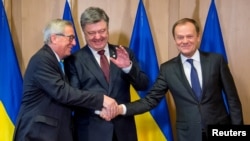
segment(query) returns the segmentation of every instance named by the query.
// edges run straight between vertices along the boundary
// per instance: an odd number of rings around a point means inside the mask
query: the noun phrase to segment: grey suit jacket
[[[132,62],[132,66],[131,70],[128,74],[124,73],[121,69],[111,62],[110,63],[110,80],[109,85],[106,81],[103,74],[101,69],[88,46],[81,48],[82,49],[72,56],[65,60],[66,66],[66,71],[69,72],[69,77],[71,85],[80,89],[85,90],[92,91],[100,93],[104,93],[113,98],[119,103],[125,103],[130,102],[130,84],[137,90],[145,90],[148,85],[148,78],[145,73],[141,71],[137,62],[132,52],[127,48],[126,49]],[[117,137],[119,141],[136,141],[137,139],[134,118],[133,116],[123,117],[125,116],[120,116],[116,118],[109,122],[102,119],[97,115],[94,114],[93,110],[90,109],[76,108],[75,115],[76,135],[79,140],[90,141],[111,141],[113,134]],[[116,55],[115,45],[109,44],[109,49],[111,57]]]
[[[207,125],[222,124],[243,124],[243,119],[242,114],[241,105],[233,79],[227,64],[220,55],[200,52],[200,57],[203,81],[202,93],[202,97],[201,102],[197,100],[186,78],[181,60],[180,55],[162,64],[160,68],[160,73],[154,85],[149,92],[145,99],[142,99],[133,103],[126,104],[127,110],[127,115],[137,114],[142,113],[151,109],[155,107],[158,103],[165,95],[168,90],[170,90],[174,100],[176,107],[176,117],[177,139],[179,141],[201,141],[201,134],[202,128],[207,128]],[[225,92],[230,110],[228,115],[225,107],[222,96],[222,90]]]
[[[20,111],[19,113],[15,130],[14,141],[72,141],[72,127],[71,120],[72,111],[70,105],[73,105],[83,107],[87,107],[93,109],[101,109],[103,104],[103,95],[99,94],[90,94],[88,91],[84,92],[77,89],[71,87],[67,82],[67,80],[60,68],[58,61],[55,55],[49,46],[45,45],[31,58],[25,73],[24,82],[23,97]]]

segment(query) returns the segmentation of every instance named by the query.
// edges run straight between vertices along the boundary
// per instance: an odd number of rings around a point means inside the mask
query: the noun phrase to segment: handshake
[[[107,121],[109,121],[119,115],[123,115],[125,111],[124,110],[124,105],[122,104],[118,105],[116,101],[113,99],[105,95],[104,94],[104,98],[103,107],[101,111],[95,111],[95,114],[98,114],[99,116]]]

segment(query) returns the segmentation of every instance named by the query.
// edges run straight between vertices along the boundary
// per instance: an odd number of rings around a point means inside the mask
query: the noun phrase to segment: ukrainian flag
[[[136,58],[139,62],[140,66],[144,72],[149,76],[150,84],[148,90],[136,92],[131,85],[131,101],[137,100],[146,96],[147,92],[152,86],[157,77],[159,72],[159,68],[152,36],[149,24],[144,6],[142,0],[140,0],[139,3],[133,30],[130,45],[130,49],[132,49],[135,54]],[[166,101],[166,99],[162,99],[158,106],[149,112],[139,115],[135,115],[137,133],[138,137],[138,141],[173,141],[173,138],[171,125],[168,108]]]
[[[15,125],[16,119],[19,109],[21,101],[22,93],[22,89],[23,81],[15,51],[9,27],[8,22],[3,4],[1,0],[0,9],[0,62],[1,66],[0,73],[0,140],[3,141],[12,141]]]

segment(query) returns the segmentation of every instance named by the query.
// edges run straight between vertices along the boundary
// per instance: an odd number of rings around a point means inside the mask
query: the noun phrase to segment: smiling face
[[[85,39],[88,45],[92,48],[97,51],[101,50],[105,47],[108,42],[109,34],[108,30],[108,26],[106,22],[103,20],[100,21],[95,23],[90,23],[86,24],[83,30],[84,36],[85,34]]]
[[[61,59],[62,59],[70,55],[71,54],[71,50],[76,44],[74,30],[72,26],[65,26],[64,31],[64,33],[56,34],[52,34],[51,37],[51,43],[50,45],[53,49],[58,55],[60,58]]]
[[[200,36],[197,32],[193,23],[189,22],[185,22],[178,25],[176,25],[174,32],[174,39],[177,46],[177,49],[185,56],[189,58],[193,56],[193,55],[197,49],[200,41]]]

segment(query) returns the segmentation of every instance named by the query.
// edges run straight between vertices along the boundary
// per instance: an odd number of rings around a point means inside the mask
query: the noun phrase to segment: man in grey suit
[[[140,70],[139,65],[135,58],[135,57],[129,48],[124,47],[108,43],[109,35],[108,27],[109,23],[109,18],[105,12],[105,11],[97,7],[89,7],[81,14],[81,25],[87,45],[82,48],[77,52],[65,60],[67,70],[71,85],[82,90],[88,90],[100,93],[107,93],[107,95],[113,98],[119,103],[125,103],[130,102],[130,86],[132,85],[137,90],[145,90],[148,85],[148,78],[145,73]],[[136,129],[135,125],[134,116],[119,116],[110,121],[106,121],[98,116],[99,111],[95,111],[91,109],[76,107],[74,113],[75,133],[77,141],[137,141]],[[108,69],[109,76],[106,76],[102,71],[101,56],[97,53],[103,50],[108,62]]]
[[[199,52],[198,47],[200,40],[200,29],[198,24],[194,19],[185,18],[178,21],[173,25],[172,32],[175,41],[180,54],[176,57],[162,64],[160,68],[160,73],[154,85],[151,89],[146,97],[132,103],[125,104],[125,108],[120,105],[119,108],[121,113],[126,116],[143,113],[154,108],[165,95],[168,90],[171,92],[176,106],[176,123],[177,141],[207,141],[207,135],[206,131],[208,125],[224,125],[229,124],[238,125],[243,124],[242,109],[234,81],[227,64],[221,55],[212,53]],[[193,63],[198,73],[198,76],[201,89],[201,96],[197,97],[192,89],[192,83],[190,74],[191,70],[191,64],[186,60],[193,59]],[[229,114],[225,107],[222,94],[222,90],[224,91],[228,102],[229,110]],[[105,115],[105,113],[101,112],[100,116],[107,119],[112,118]]]
[[[60,67],[59,62],[67,56],[69,56],[72,48],[76,43],[73,26],[71,22],[59,19],[54,19],[46,27],[44,31],[44,42],[45,44],[30,60],[24,76],[23,93],[22,103],[16,124],[14,137],[14,141],[73,141],[72,130],[72,125],[71,121],[72,111],[71,106],[76,106],[89,108],[95,110],[101,110],[102,108],[109,110],[109,114],[115,113],[117,108],[117,104],[114,99],[104,96],[105,92],[91,93],[87,91],[83,91],[72,87],[68,84],[67,76],[64,74],[64,70]]]

